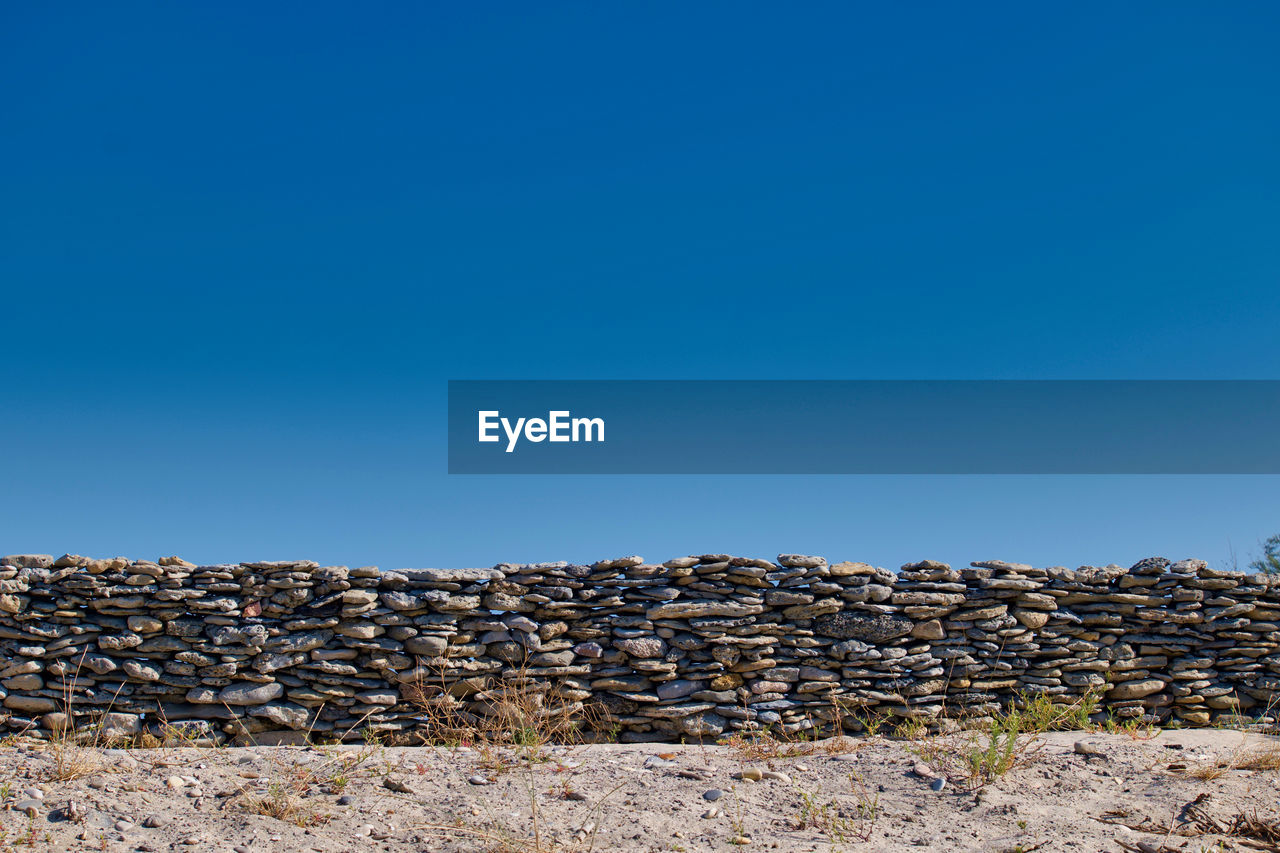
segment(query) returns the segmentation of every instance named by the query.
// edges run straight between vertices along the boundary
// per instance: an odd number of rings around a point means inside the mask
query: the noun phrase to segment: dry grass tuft
[[[243,794],[240,801],[241,808],[250,813],[267,816],[302,827],[312,827],[322,825],[331,819],[329,815],[319,813],[286,785],[272,782],[264,793],[251,792]]]
[[[1280,769],[1280,743],[1270,743],[1261,744],[1246,750],[1234,761],[1233,768],[1252,771],[1275,770]]]
[[[1200,781],[1213,781],[1233,770],[1264,771],[1269,770],[1280,770],[1280,743],[1270,742],[1249,746],[1241,745],[1224,760],[1218,759],[1187,768],[1180,771],[1184,774]]]
[[[362,748],[347,748],[340,745],[329,747],[309,747],[318,750],[325,756],[325,760],[313,763],[290,763],[285,757],[290,753],[271,751],[272,772],[252,787],[245,786],[233,794],[228,802],[234,803],[247,812],[271,817],[303,827],[319,826],[330,821],[332,816],[319,812],[305,801],[308,796],[318,793],[342,793],[359,771],[375,773],[374,769],[365,767],[383,752],[382,745],[368,739]],[[307,731],[307,740],[311,741],[311,730]]]
[[[861,730],[872,734],[880,728],[886,718],[868,716],[864,718],[856,716],[857,708],[838,698],[833,699],[829,708],[818,709],[816,717],[811,715],[806,718],[803,728],[793,733],[771,726],[762,726],[740,729],[718,740],[718,744],[732,748],[742,761],[761,762],[817,755],[837,755],[855,752],[864,745],[864,741],[844,734],[846,720],[857,721]],[[749,707],[744,704],[744,711],[750,711]]]
[[[65,782],[102,772],[109,768],[102,759],[100,750],[109,745],[100,723],[81,729],[76,726],[75,695],[72,685],[78,682],[84,659],[88,651],[86,646],[70,677],[63,675],[62,702],[63,725],[52,732],[48,748],[54,761],[47,778],[52,782]],[[109,713],[114,705],[114,697],[104,713]]]
[[[558,781],[558,797],[572,792],[572,769],[567,762],[568,751],[610,737],[617,731],[610,714],[600,705],[584,705],[581,697],[531,673],[528,655],[497,675],[463,681],[449,675],[447,657],[430,662],[433,679],[420,678],[404,693],[421,711],[428,745],[473,748],[478,756],[477,768],[488,777],[516,771],[527,796],[531,816],[527,828],[511,829],[498,820],[476,828],[460,822],[425,826],[424,830],[443,837],[480,841],[499,853],[542,853],[553,850],[589,851],[594,845],[600,807],[622,784],[598,799],[590,811],[591,818],[580,825],[567,845],[548,833],[541,807],[538,768],[543,767],[564,774]]]
[[[464,690],[457,679],[449,677],[447,659],[434,663],[435,674],[431,680],[420,678],[405,689],[406,698],[422,711],[423,740],[430,745],[454,747],[507,746],[516,748],[524,754],[538,756],[550,745],[581,746],[610,730],[608,713],[600,705],[585,705],[575,696],[568,696],[557,686],[536,675],[530,675],[527,661],[478,682],[472,678]]]
[[[855,752],[862,746],[856,739],[840,735],[824,739],[799,738],[776,732],[772,729],[760,729],[751,731],[739,731],[717,742],[732,749],[742,761],[767,763],[776,760],[818,755],[837,755]]]
[[[52,746],[53,766],[48,775],[48,782],[65,782],[101,773],[105,768],[103,761],[93,748],[66,744],[63,740]]]
[[[379,745],[367,745],[357,750],[348,750],[337,747],[324,751],[326,759],[313,765],[288,764],[280,759],[273,759],[273,772],[255,788],[246,788],[239,791],[231,801],[247,812],[268,816],[303,827],[317,826],[328,822],[332,816],[318,811],[306,802],[306,797],[318,793],[340,793],[346,789],[355,775],[382,750]]]

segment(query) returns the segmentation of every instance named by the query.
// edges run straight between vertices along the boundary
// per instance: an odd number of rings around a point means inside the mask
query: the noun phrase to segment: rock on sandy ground
[[[0,792],[5,798],[2,850],[21,841],[34,850],[182,851],[532,850],[535,808],[538,837],[544,849],[627,851],[787,850],[1146,851],[1275,849],[1195,828],[1206,814],[1224,825],[1242,811],[1279,820],[1280,776],[1276,770],[1227,769],[1208,781],[1191,772],[1279,746],[1275,739],[1229,731],[1165,731],[1145,741],[1122,734],[1050,733],[1005,775],[975,791],[941,741],[920,745],[884,738],[812,745],[791,756],[751,754],[732,746],[604,745],[547,748],[533,765],[516,760],[511,749],[491,752],[466,748],[316,747],[84,750],[62,755],[62,770],[84,770],[80,778],[56,782],[60,756],[46,744],[26,743],[0,749]]]

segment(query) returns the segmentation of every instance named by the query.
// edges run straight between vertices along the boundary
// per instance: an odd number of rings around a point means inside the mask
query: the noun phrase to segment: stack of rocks
[[[0,558],[0,691],[7,730],[48,734],[93,723],[107,737],[164,736],[178,730],[199,741],[366,737],[371,732],[409,737],[425,732],[424,698],[446,696],[464,721],[494,714],[504,686],[515,684],[548,713],[586,715],[625,740],[676,740],[768,726],[784,732],[858,730],[871,716],[932,720],[981,716],[1035,693],[1066,703],[1099,696],[1101,714],[1204,726],[1235,715],[1270,719],[1280,692],[1280,583],[1274,577],[1210,569],[1203,561],[1147,559],[1130,568],[1043,569],[996,560],[957,570],[936,561],[913,562],[894,572],[860,563],[785,553],[773,561],[706,553],[651,564],[632,556],[584,565],[547,563],[475,569],[348,569],[299,560],[198,566],[174,557],[151,561],[23,554]]]

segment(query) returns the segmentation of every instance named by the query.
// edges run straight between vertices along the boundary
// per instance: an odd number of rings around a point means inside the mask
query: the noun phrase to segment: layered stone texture
[[[588,718],[624,740],[699,738],[766,724],[793,733],[815,728],[855,730],[869,716],[948,718],[984,715],[1026,693],[1044,693],[1068,702],[1092,692],[1102,698],[1101,713],[1202,727],[1224,716],[1270,716],[1280,692],[1280,580],[1211,569],[1203,561],[1147,559],[1131,567],[1038,568],[995,560],[959,569],[932,560],[906,565],[897,571],[803,555],[781,555],[774,561],[705,553],[654,564],[635,556],[576,566],[567,563],[389,571],[286,561],[197,566],[172,556],[157,562],[23,554],[0,558],[0,693],[6,730],[52,734],[72,722],[122,738],[178,726],[212,742],[235,736],[265,742],[306,733],[319,738],[358,739],[374,733],[412,737],[423,732],[422,692],[448,692],[465,714],[486,715],[500,683],[517,684],[551,711],[589,709]]]

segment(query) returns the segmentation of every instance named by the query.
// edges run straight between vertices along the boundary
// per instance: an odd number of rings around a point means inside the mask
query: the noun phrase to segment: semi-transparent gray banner
[[[449,386],[449,472],[456,474],[1272,474],[1280,473],[1280,381],[574,381],[450,381]]]

